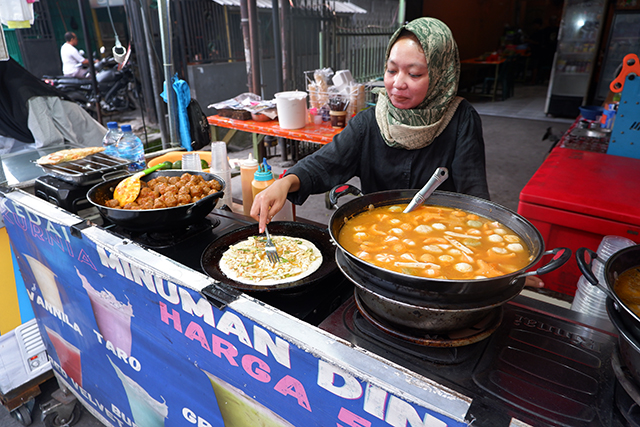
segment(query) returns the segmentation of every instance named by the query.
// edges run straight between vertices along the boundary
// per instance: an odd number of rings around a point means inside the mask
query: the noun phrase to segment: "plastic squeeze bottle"
[[[258,169],[258,164],[257,160],[253,158],[253,154],[249,152],[248,158],[242,162],[240,166],[241,182],[242,192],[243,210],[244,214],[249,216],[253,201],[252,182],[254,178],[254,174]]]
[[[270,170],[266,170],[265,166],[264,165],[259,165],[259,169],[254,173],[254,178],[251,184],[252,188],[252,193],[253,199],[260,192],[266,188],[270,185],[275,181],[273,174]]]

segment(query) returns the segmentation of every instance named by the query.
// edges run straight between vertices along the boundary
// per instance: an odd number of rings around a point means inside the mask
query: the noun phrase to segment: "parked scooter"
[[[112,56],[105,56],[94,65],[100,98],[101,110],[106,113],[127,111],[135,109],[135,98],[139,98],[137,81],[132,69],[132,65],[129,60],[131,52],[127,52],[127,58],[122,64],[118,64]],[[63,92],[68,97],[79,104],[94,117],[96,117],[95,105],[96,95],[90,78],[80,78],[60,76],[43,76],[43,80]],[[102,47],[100,52],[104,54],[106,48]]]

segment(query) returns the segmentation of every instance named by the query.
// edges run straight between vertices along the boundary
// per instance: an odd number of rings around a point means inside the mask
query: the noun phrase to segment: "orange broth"
[[[614,286],[614,292],[627,307],[637,315],[640,316],[640,267],[633,267],[623,272],[616,280]]]
[[[401,273],[431,278],[467,280],[501,276],[525,268],[534,259],[528,247],[517,234],[499,222],[463,210],[439,206],[422,205],[410,213],[402,213],[407,204],[397,204],[370,209],[346,221],[339,233],[338,240],[343,248],[360,259],[385,269]]]

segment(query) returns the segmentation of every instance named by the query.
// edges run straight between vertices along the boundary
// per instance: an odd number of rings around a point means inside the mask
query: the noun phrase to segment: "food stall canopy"
[[[353,13],[366,14],[367,10],[348,2],[329,1],[327,3],[330,10],[339,13]],[[240,0],[212,0],[223,6],[235,6],[240,7]],[[256,0],[256,4],[257,8],[268,9],[272,9],[272,4],[271,0]]]

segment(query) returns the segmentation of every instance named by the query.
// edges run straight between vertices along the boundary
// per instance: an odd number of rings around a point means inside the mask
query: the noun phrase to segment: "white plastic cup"
[[[227,148],[227,144],[223,141],[215,141],[211,143],[211,161],[209,169],[212,171],[225,171],[230,168],[228,159]]]
[[[225,184],[224,193],[223,197],[219,199],[215,207],[219,208],[226,204],[231,210],[233,207],[232,197],[231,178],[231,172],[230,168],[225,169],[227,170],[221,171],[210,170],[210,174],[211,173],[218,176],[224,180]]]
[[[607,295],[597,287],[591,284],[584,276],[580,276],[575,296],[571,306],[571,310],[597,316],[604,319],[608,318],[605,303]],[[620,236],[610,235],[606,235],[602,240],[597,250],[598,260],[592,264],[592,270],[596,278],[601,285],[606,286],[606,281],[604,275],[604,266],[609,258],[615,253],[622,249],[636,244],[631,240]]]
[[[201,160],[198,153],[189,153],[182,155],[182,169],[187,170],[200,172],[202,169]]]

